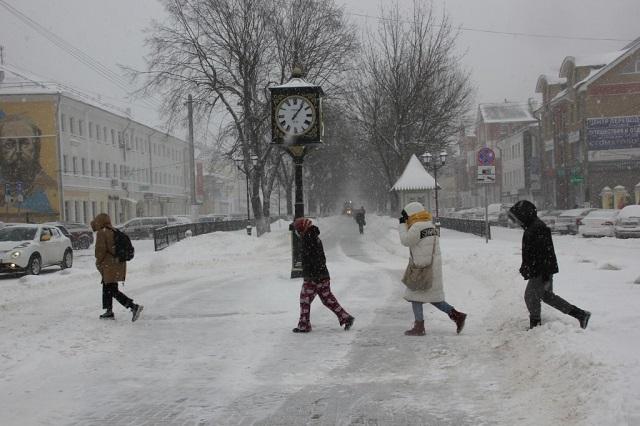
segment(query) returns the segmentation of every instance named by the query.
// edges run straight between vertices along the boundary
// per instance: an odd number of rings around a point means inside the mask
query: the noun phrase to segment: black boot
[[[460,333],[464,327],[467,315],[454,309],[453,308],[449,314],[450,319],[454,321],[456,323],[457,333],[457,334],[461,334]]]
[[[113,311],[110,309],[108,309],[104,314],[100,315],[99,319],[115,319],[115,317]]]
[[[132,304],[131,308],[132,314],[132,322],[134,322],[139,318],[142,311],[144,307],[141,305],[136,304]]]
[[[541,325],[541,319],[539,318],[530,317],[530,329],[532,329],[536,327]]]
[[[572,307],[568,314],[569,315],[577,319],[579,321],[581,329],[586,329],[591,315],[592,314],[588,311],[583,310],[575,306],[572,306]]]

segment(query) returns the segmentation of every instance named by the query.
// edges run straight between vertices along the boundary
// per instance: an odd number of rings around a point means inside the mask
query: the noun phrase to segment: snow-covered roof
[[[510,102],[504,102],[502,103],[492,103],[480,104],[479,108],[481,119],[484,123],[499,123],[537,121],[532,115],[527,104]]]
[[[560,68],[559,77],[567,77],[571,64],[576,67],[582,67],[601,68],[609,64],[626,53],[628,50],[623,50],[603,53],[579,56],[566,56]]]
[[[302,79],[302,78],[301,78],[296,77],[292,78],[287,82],[283,84],[277,86],[273,86],[273,88],[284,88],[305,87],[310,87],[308,88],[319,87],[317,85],[310,83]]]
[[[542,84],[553,85],[558,85],[566,83],[566,78],[558,76],[558,70],[553,70],[555,71],[550,71],[546,73],[541,74],[538,78],[536,86],[536,93],[542,93],[543,88]]]
[[[393,186],[391,190],[398,191],[422,190],[435,189],[435,180],[425,169],[419,160],[415,155],[412,155],[402,174]]]

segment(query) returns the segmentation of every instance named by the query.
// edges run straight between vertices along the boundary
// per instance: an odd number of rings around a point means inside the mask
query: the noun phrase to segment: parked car
[[[596,210],[595,208],[581,208],[568,210],[561,213],[556,220],[554,230],[561,234],[570,234],[574,235],[578,234],[579,228],[582,224],[582,220],[589,212]]]
[[[556,221],[561,213],[564,212],[561,210],[545,210],[547,211],[542,211],[538,213],[538,217],[548,226],[551,232],[555,232],[555,227]]]
[[[599,209],[589,212],[581,221],[582,224],[579,228],[579,233],[584,237],[593,237],[614,236],[614,224],[619,212],[618,210],[610,209]]]
[[[70,239],[63,235],[56,226],[27,224],[14,224],[0,229],[0,272],[5,273],[25,272],[29,274],[38,275],[43,268],[51,266],[59,266],[63,269],[73,267],[73,252]]]
[[[626,238],[630,237],[635,238],[640,238],[640,205],[629,205],[620,210],[614,226],[614,233],[617,238]]]
[[[172,224],[177,224],[179,223],[175,217],[140,217],[131,219],[116,227],[133,239],[140,239],[153,238],[153,233],[154,229],[166,226]]]
[[[80,223],[70,223],[50,222],[46,224],[57,227],[64,235],[70,239],[74,250],[83,249],[88,249],[94,241],[94,237],[92,229],[87,225]]]

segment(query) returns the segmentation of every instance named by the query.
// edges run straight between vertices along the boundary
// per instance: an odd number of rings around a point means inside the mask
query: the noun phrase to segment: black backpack
[[[124,262],[132,260],[134,257],[134,248],[128,235],[125,233],[113,227],[114,236],[115,256],[120,262]]]

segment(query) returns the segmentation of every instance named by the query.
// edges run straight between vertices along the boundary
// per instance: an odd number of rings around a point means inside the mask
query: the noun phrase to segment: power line
[[[44,37],[52,43],[109,81],[117,86],[128,94],[130,90],[128,86],[128,82],[119,75],[100,62],[96,60],[81,50],[46,28],[8,3],[4,0],[0,0],[0,6],[2,6],[28,26]],[[151,96],[153,102],[147,99],[140,99],[151,108],[158,108],[159,101]]]
[[[538,38],[555,39],[575,40],[586,41],[601,41],[624,42],[629,42],[634,40],[628,39],[591,37],[571,36],[545,34],[537,33],[515,32],[501,31],[484,29],[461,26],[457,28],[462,31],[484,33],[498,35],[502,35],[526,37]],[[345,14],[361,17],[374,19],[382,21],[395,21],[405,23],[412,23],[409,21],[383,17],[353,12],[345,12]],[[433,27],[441,27],[441,25],[434,24]]]

